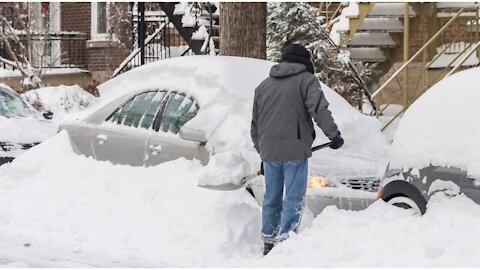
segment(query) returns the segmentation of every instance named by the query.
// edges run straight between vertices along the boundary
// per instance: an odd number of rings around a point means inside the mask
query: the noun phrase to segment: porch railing
[[[432,64],[448,53],[457,42],[462,42],[468,39],[467,35],[472,35],[467,28],[451,27],[454,23],[458,23],[460,18],[465,19],[465,12],[470,17],[465,22],[474,20],[478,22],[478,10],[477,16],[473,18],[469,15],[476,14],[471,12],[467,12],[465,7],[452,14],[438,31],[417,51],[402,64],[371,96],[378,101],[382,94],[393,83],[397,83],[401,90],[398,98],[403,97],[403,109],[395,114],[383,127],[382,131],[386,129],[407,110],[408,106],[418,97],[417,92],[421,78],[425,79],[424,90],[437,81],[450,75],[457,71],[473,53],[477,53],[477,51],[480,46],[480,40],[478,40],[478,26],[472,41],[461,48],[456,56],[436,70],[440,72],[432,78],[428,78],[428,71],[432,68]],[[415,89],[409,89],[408,74],[408,68],[417,60],[422,59],[421,69],[417,75],[418,79]],[[438,40],[441,40],[444,46],[439,49],[435,48],[436,55],[427,63],[427,50],[436,45]],[[378,118],[392,103],[386,103],[381,107],[377,107],[375,114]],[[448,33],[449,38],[449,42],[445,44],[445,34],[454,28],[456,28],[455,32]],[[399,81],[399,74],[403,74],[403,82]]]
[[[87,35],[83,33],[61,32],[59,33],[49,33],[47,34],[33,33],[27,36],[26,34],[18,34],[19,38],[23,45],[31,51],[31,59],[29,60],[34,68],[44,67],[53,68],[61,68],[70,67],[87,68],[86,47]],[[11,59],[10,52],[5,49],[2,43],[0,46],[0,55],[4,60],[8,60],[11,62],[1,61],[2,67],[8,69],[16,69],[15,63]],[[19,45],[15,43],[12,47],[14,53],[20,54]],[[26,45],[30,43],[30,47]]]

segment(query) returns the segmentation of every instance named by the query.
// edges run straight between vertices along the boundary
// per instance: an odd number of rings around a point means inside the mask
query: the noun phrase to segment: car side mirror
[[[53,113],[51,111],[47,111],[43,113],[44,118],[50,120],[53,118]]]
[[[200,142],[201,144],[205,144],[207,141],[206,135],[205,134],[202,130],[184,127],[183,126],[180,130],[179,135],[181,139],[186,140]]]

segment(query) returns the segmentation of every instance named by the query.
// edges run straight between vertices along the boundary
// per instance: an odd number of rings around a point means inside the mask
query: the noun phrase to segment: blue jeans
[[[300,224],[302,214],[305,204],[305,196],[307,184],[308,159],[292,161],[284,161],[264,162],[264,169],[266,189],[264,197],[262,213],[262,238],[265,243],[275,244],[288,238],[289,231],[293,231],[296,233]]]

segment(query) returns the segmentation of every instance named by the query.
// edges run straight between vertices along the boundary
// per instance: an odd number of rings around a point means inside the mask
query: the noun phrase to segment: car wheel
[[[389,183],[379,191],[378,197],[390,204],[401,208],[408,209],[413,209],[417,213],[423,215],[426,211],[426,205],[427,203],[425,199],[417,188],[409,183],[401,180],[397,180]]]

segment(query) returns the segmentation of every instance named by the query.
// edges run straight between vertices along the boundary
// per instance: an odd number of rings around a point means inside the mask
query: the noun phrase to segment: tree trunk
[[[220,5],[220,21],[221,25],[220,36],[220,55],[233,56],[249,57],[253,58],[266,59],[266,27],[267,7],[267,3],[243,2],[222,2]]]

